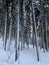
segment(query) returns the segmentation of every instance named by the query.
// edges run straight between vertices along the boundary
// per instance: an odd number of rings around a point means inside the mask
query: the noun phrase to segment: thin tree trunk
[[[12,3],[10,3],[9,9],[10,13],[9,11],[10,23],[9,34],[9,40],[8,49],[10,52],[10,48],[11,40],[12,28],[12,21],[11,10]]]
[[[48,38],[47,33],[47,22],[46,13],[45,16],[45,24],[46,32],[45,30],[46,34],[46,47],[47,49],[46,50],[48,51],[48,40],[47,36]]]
[[[4,44],[3,42],[4,46],[5,51],[6,49],[6,45],[7,37],[6,39],[7,35],[7,14],[6,12],[5,22],[5,26],[4,37]]]
[[[32,1],[33,11],[33,15],[34,21],[35,31],[35,35],[36,39],[35,37],[36,41],[36,49],[37,55],[37,59],[39,62],[39,58],[38,47],[37,38],[37,34],[36,23],[35,13],[34,6],[33,2]]]
[[[25,16],[25,1],[23,1],[23,14],[24,12],[23,18],[24,22],[26,22],[24,18]],[[23,48],[25,48],[24,36],[23,39]],[[23,32],[23,34],[24,34],[24,33]]]
[[[19,22],[20,22],[20,18],[19,18],[19,0],[18,0],[18,21],[17,21],[17,28],[16,29],[17,29],[17,33],[16,36],[17,36],[17,39],[15,41],[16,48],[15,48],[15,61],[17,61],[19,55]],[[16,41],[17,40],[17,41]]]

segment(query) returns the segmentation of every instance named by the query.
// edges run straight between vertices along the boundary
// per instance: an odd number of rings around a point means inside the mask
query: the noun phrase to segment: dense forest
[[[0,0],[0,38],[2,38],[4,50],[6,51],[7,49],[7,40],[9,40],[8,47],[8,51],[10,51],[10,45],[12,44],[12,40],[15,40],[15,44],[14,42],[15,46],[15,60],[16,62],[19,56],[20,55],[18,55],[21,48],[21,50],[25,49],[25,43],[27,46],[29,50],[29,45],[32,45],[33,48],[36,47],[37,60],[40,61],[38,50],[38,48],[39,46],[41,50],[42,48],[44,53],[46,50],[48,53],[49,47],[49,1],[47,0]]]

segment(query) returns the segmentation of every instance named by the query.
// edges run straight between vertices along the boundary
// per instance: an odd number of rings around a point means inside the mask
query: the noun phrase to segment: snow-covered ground
[[[13,49],[14,49],[14,40],[13,43],[11,46],[12,50],[10,52],[8,51],[4,51],[3,46],[3,42],[1,38],[0,40],[0,65],[49,65],[49,52],[45,52],[44,54],[43,50],[40,50],[39,48],[39,55],[40,61],[39,62],[37,61],[36,52],[36,48],[33,48],[30,44],[29,49],[25,48],[24,50],[21,51],[20,49],[18,60],[15,62],[14,58],[15,60],[15,53]]]

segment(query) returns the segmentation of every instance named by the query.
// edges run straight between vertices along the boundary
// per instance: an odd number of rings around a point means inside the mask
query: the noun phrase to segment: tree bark
[[[36,47],[37,57],[38,62],[39,60],[39,56],[38,47],[37,38],[37,34],[36,23],[35,13],[33,1],[32,0],[33,12],[33,16],[34,20],[35,32],[35,37],[36,41],[35,39],[36,43]]]

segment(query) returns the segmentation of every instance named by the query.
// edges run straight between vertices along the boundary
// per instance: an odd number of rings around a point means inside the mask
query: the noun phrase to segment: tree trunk
[[[39,62],[39,58],[38,47],[37,38],[37,34],[36,23],[35,13],[34,6],[33,2],[32,3],[33,9],[33,13],[34,23],[35,29],[35,33],[36,45],[36,49],[37,55],[37,59]]]
[[[6,50],[6,46],[7,38],[7,14],[6,12],[5,22],[5,26],[4,37],[4,44],[3,42],[4,46],[5,51]]]
[[[11,8],[12,4],[11,2],[9,8],[9,13],[10,23],[9,34],[9,38],[8,49],[10,52],[10,48],[11,40],[12,28],[12,21],[11,10],[12,6]]]
[[[16,33],[16,37],[17,35],[15,42],[16,47],[15,48],[15,61],[17,61],[19,54],[19,24],[20,20],[19,15],[19,0],[18,1],[18,18],[16,30],[17,30]]]

